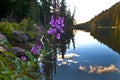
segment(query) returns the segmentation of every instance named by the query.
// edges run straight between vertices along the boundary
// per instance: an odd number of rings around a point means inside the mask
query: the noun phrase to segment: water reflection
[[[91,35],[95,38],[99,40],[100,42],[105,44],[111,48],[119,53],[120,53],[120,44],[119,46],[120,42],[120,29],[104,28],[97,28],[93,30],[91,30]]]
[[[120,80],[120,63],[120,58],[119,54],[107,46],[103,44],[89,34],[91,34],[90,32],[86,32],[88,33],[78,30],[74,32],[75,36],[75,38],[74,36],[76,46],[75,50],[72,46],[72,44],[70,44],[70,49],[67,49],[66,51],[66,55],[73,53],[78,56],[76,56],[68,58],[64,58],[64,60],[63,60],[60,55],[60,60],[59,57],[57,62],[56,69],[56,75],[54,76],[54,80]]]
[[[73,57],[79,57],[79,55],[74,53],[68,53],[70,54],[66,54],[64,55],[64,59],[67,58],[65,59],[69,59]],[[63,59],[61,55],[56,56],[59,57],[56,59],[60,60],[58,59]]]
[[[65,31],[65,32],[62,36],[59,42],[58,41],[59,45],[58,50],[59,50],[59,54],[63,55],[62,56],[62,58],[64,58],[64,54],[65,54],[67,49],[69,49],[70,45],[71,42],[72,44],[72,45],[74,48],[75,50],[75,44],[73,31],[72,29],[70,30]]]
[[[118,29],[116,33],[115,30],[107,30],[109,29],[104,30],[100,29],[97,29],[90,32],[85,32],[77,30],[78,31],[73,31],[73,34],[69,33],[65,35],[67,36],[62,36],[62,39],[58,42],[60,43],[59,47],[55,48],[57,49],[59,54],[57,55],[56,59],[52,60],[55,62],[52,65],[48,63],[47,62],[44,69],[46,70],[45,72],[50,74],[46,74],[47,78],[44,80],[120,80],[120,55],[116,52],[114,50],[118,51],[120,50],[120,45],[119,47],[120,41],[120,36],[118,39],[118,35],[120,35],[120,33]],[[75,42],[71,36],[72,35],[75,34],[75,38],[74,36]],[[107,44],[109,46],[106,46]],[[106,45],[104,45],[105,43]],[[76,45],[76,49],[75,47]],[[115,49],[113,50],[111,49]],[[54,72],[54,76],[53,74]],[[92,37],[93,36],[95,37]],[[109,48],[110,47],[112,48]]]
[[[120,68],[119,70],[115,65],[111,64],[111,65],[107,67],[108,66],[99,66],[101,65],[94,66],[90,65],[88,69],[86,68],[88,67],[80,65],[79,68],[79,69],[88,73],[95,73],[102,74],[108,72],[108,73],[111,72],[116,72],[114,71],[119,72],[120,72]]]
[[[75,64],[79,62],[74,60],[71,58],[78,57],[79,57],[79,55],[74,53],[68,53],[70,54],[66,54],[65,53],[64,58],[63,60],[62,55],[58,55],[57,58],[58,64],[59,66],[66,65],[70,65],[71,63],[75,63]]]

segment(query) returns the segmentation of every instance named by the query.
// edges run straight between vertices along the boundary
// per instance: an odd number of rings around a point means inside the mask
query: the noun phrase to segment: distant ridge
[[[110,8],[104,11],[103,11],[99,14],[93,18],[89,21],[85,23],[83,23],[89,26],[98,27],[111,27],[116,28],[120,27],[120,1],[118,2]]]

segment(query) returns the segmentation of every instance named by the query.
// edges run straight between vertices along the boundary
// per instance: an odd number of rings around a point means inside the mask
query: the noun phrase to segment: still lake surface
[[[98,40],[92,36],[90,32],[86,32],[79,30],[74,30],[74,34],[75,34],[74,38],[75,42],[75,47],[74,49],[73,44],[71,40],[70,47],[70,48],[66,50],[66,54],[63,56],[66,58],[62,59],[60,55],[58,55],[56,68],[56,72],[53,78],[53,80],[120,80],[120,53],[118,52],[117,52],[101,41]]]

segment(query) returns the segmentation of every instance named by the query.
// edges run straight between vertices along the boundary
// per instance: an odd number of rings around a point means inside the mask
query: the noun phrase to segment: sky
[[[70,8],[72,14],[73,12],[75,7],[76,7],[75,12],[76,10],[75,15],[75,19],[77,23],[83,23],[88,21],[103,11],[110,8],[112,6],[119,1],[120,1],[120,0],[66,0],[67,7]]]

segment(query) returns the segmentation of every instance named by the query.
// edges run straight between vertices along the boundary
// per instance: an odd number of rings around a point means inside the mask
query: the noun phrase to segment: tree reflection
[[[67,30],[64,34],[63,36],[62,34],[62,37],[59,42],[60,46],[59,47],[60,53],[62,56],[63,59],[66,52],[66,49],[69,48],[71,40],[72,40],[73,45],[74,49],[75,47],[74,37],[73,30]]]
[[[91,35],[95,38],[99,40],[100,42],[105,44],[109,47],[116,51],[116,52],[120,53],[120,44],[119,46],[120,42],[120,29],[116,29],[108,28],[104,29],[106,28],[97,28],[93,30],[91,30]]]

